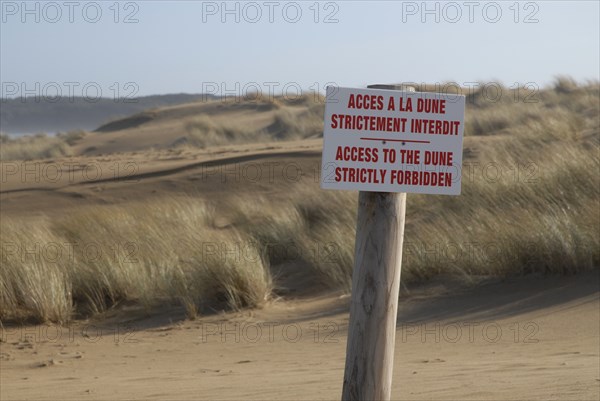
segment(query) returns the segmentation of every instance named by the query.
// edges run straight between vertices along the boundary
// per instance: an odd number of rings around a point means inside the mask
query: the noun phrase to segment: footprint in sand
[[[67,352],[63,351],[64,352],[60,352],[61,357],[67,358],[78,359],[82,359],[83,357],[82,353],[78,351],[77,351],[73,353],[71,352]]]
[[[63,361],[57,360],[55,359],[51,359],[46,361],[40,362],[34,365],[33,367],[38,368],[42,368],[46,367],[55,366],[63,363]]]
[[[26,339],[24,339],[24,340],[16,342],[11,343],[11,345],[14,345],[17,349],[21,350],[28,349],[33,349],[34,347],[33,343]]]
[[[446,362],[445,360],[438,358],[437,358],[433,360],[424,359],[426,360],[421,360],[418,362],[423,363],[441,363]]]

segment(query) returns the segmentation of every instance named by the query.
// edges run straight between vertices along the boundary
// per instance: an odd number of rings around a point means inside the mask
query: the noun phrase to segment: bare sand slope
[[[176,195],[181,194],[206,197],[250,191],[285,192],[289,186],[305,181],[318,186],[322,139],[215,147],[208,150],[196,149],[148,151],[120,153],[102,156],[82,156],[51,160],[19,161],[0,162],[0,194],[1,212],[8,214],[48,213],[60,209],[97,204],[108,204],[147,199],[154,196]]]
[[[273,302],[263,310],[211,315],[194,321],[184,321],[179,310],[165,308],[161,314],[148,317],[135,310],[112,312],[100,322],[81,322],[61,330],[51,326],[21,328],[5,327],[2,331],[1,356],[1,399],[94,399],[193,399],[216,400],[256,399],[265,400],[334,400],[340,398],[346,342],[348,298],[332,295],[314,299]],[[434,284],[402,297],[396,341],[393,400],[597,400],[600,396],[599,336],[600,332],[599,281],[597,271],[582,275],[567,277],[531,278],[491,283],[472,289],[445,291],[443,286]]]

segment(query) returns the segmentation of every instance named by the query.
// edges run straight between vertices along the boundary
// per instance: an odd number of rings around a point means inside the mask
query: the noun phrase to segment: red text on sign
[[[360,109],[379,110],[383,110],[383,96],[379,95],[380,96],[374,95],[350,94],[348,104],[348,108],[353,109]]]
[[[339,146],[336,152],[336,160],[339,161],[367,162],[378,162],[378,149],[376,148],[351,147],[347,146],[343,147]]]

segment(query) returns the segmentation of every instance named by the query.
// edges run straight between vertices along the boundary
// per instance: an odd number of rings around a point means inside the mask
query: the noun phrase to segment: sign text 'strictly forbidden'
[[[326,100],[321,185],[323,189],[334,189],[382,192],[401,192],[434,194],[459,195],[461,190],[461,173],[465,96],[450,94],[328,87]]]

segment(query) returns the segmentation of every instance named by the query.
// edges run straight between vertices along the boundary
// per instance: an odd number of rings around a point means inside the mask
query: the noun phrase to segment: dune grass
[[[600,167],[597,151],[581,146],[564,146],[559,151],[547,149],[521,173],[527,172],[517,179],[508,167],[517,171],[520,158],[494,163],[505,168],[504,176],[488,176],[477,174],[463,181],[463,193],[459,198],[441,197],[411,196],[409,200],[405,252],[409,276],[420,280],[443,274],[455,272],[465,277],[482,274],[499,276],[532,273],[571,273],[600,267],[600,249],[598,203],[600,193],[596,173]]]
[[[58,138],[63,140],[67,145],[71,146],[75,145],[78,141],[88,135],[88,132],[87,132],[83,130],[71,130],[73,131],[64,132],[60,132],[56,135]]]
[[[301,96],[288,98],[280,96],[271,98],[263,94],[244,103],[237,100],[231,100],[221,101],[223,107],[237,108],[244,106],[250,110],[273,111],[272,121],[262,129],[252,129],[234,121],[223,121],[207,115],[201,115],[185,122],[185,139],[178,141],[177,145],[205,148],[230,144],[240,144],[256,142],[295,140],[320,137],[323,131],[324,98],[317,94],[309,94]]]
[[[258,307],[275,294],[279,279],[272,268],[292,262],[303,272],[332,289],[350,291],[357,201],[356,192],[320,190],[316,182],[304,181],[274,199],[271,193],[252,197],[235,194],[214,204],[197,197],[163,197],[143,202],[87,207],[59,218],[3,216],[1,225],[0,318],[63,322],[78,316],[97,313],[125,302],[139,303],[149,310],[162,303],[180,303],[191,317],[212,309]],[[554,86],[537,93],[538,101],[532,104],[509,101],[486,103],[476,92],[468,101],[462,195],[457,197],[408,194],[402,278],[404,284],[419,283],[437,276],[454,276],[470,281],[478,277],[502,277],[527,274],[570,274],[600,267],[600,187],[599,176],[600,97],[597,83],[581,84],[560,78]],[[229,224],[216,224],[217,218],[225,218]],[[199,122],[210,127],[211,121]]]
[[[41,321],[52,321],[62,323],[70,320],[73,309],[72,288],[67,277],[70,266],[69,260],[61,255],[61,239],[49,228],[49,223],[45,218],[31,225],[24,225],[22,221],[17,221],[3,218],[0,227],[0,235],[2,239],[0,279],[0,320],[10,317],[18,317],[29,318]]]
[[[71,155],[72,151],[68,142],[61,137],[57,136],[49,136],[45,134],[38,134],[31,136],[27,136],[12,138],[7,135],[3,134],[0,137],[0,161],[21,160],[28,160],[52,158]]]
[[[244,143],[266,141],[269,139],[267,132],[260,130],[252,130],[234,122],[220,123],[216,121],[208,115],[202,115],[188,121],[185,125],[186,139],[182,144],[188,146],[203,148],[207,148],[213,146],[220,146],[235,143]]]
[[[316,138],[322,136],[323,132],[323,128],[324,108],[322,104],[318,103],[312,103],[307,108],[299,111],[287,108],[279,110],[275,115],[274,122],[269,128],[272,136],[279,140],[296,140],[310,138]]]
[[[161,302],[180,302],[186,309],[188,316],[193,317],[204,307],[217,307],[238,308],[259,306],[270,297],[271,279],[267,261],[253,242],[238,230],[217,230],[211,227],[212,208],[200,200],[167,198],[156,202],[130,204],[125,206],[88,207],[51,222],[47,219],[31,218],[25,222],[3,217],[0,283],[3,289],[0,301],[0,318],[31,319],[66,322],[76,314],[86,315],[95,314],[124,302],[138,302],[149,309]]]

